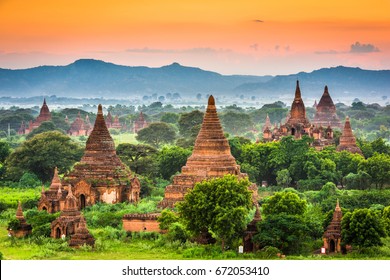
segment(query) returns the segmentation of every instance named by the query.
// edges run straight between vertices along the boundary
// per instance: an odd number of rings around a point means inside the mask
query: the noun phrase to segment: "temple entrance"
[[[44,206],[42,209],[42,211],[46,211],[47,213],[47,208]]]
[[[84,209],[86,206],[86,199],[84,194],[81,194],[80,197],[80,210]]]
[[[292,128],[291,131],[291,135],[293,135],[294,136],[296,132],[295,128]]]
[[[56,230],[55,234],[55,238],[59,239],[60,237],[61,239],[61,232],[60,228],[57,227]]]
[[[329,243],[329,251],[330,253],[334,253],[335,251],[335,243],[333,239],[331,239]]]

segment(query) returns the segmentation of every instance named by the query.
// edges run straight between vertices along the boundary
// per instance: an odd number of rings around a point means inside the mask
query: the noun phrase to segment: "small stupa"
[[[341,151],[345,150],[350,152],[353,153],[357,153],[361,155],[363,155],[361,150],[356,144],[356,139],[353,134],[349,118],[347,115],[342,135],[340,137],[340,142],[336,149],[337,151]]]
[[[341,251],[341,226],[342,214],[341,209],[339,205],[339,201],[337,198],[337,201],[335,209],[332,220],[328,226],[323,236],[324,245],[323,246],[326,250],[327,253],[340,253]]]

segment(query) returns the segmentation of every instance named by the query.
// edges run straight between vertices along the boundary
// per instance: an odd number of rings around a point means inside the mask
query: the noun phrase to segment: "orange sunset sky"
[[[81,58],[93,58],[124,65],[141,65],[157,67],[175,62],[227,74],[238,74],[271,75],[293,73],[340,65],[359,67],[367,69],[390,69],[390,1],[378,0],[363,1],[335,0],[320,1],[306,0],[285,1],[207,0],[112,0],[108,1],[44,0],[0,0],[0,68],[24,68],[42,65],[65,65]]]

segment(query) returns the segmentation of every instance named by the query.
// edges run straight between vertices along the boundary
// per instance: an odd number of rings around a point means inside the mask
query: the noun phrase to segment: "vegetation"
[[[254,214],[247,191],[248,181],[237,181],[234,176],[199,183],[176,210],[163,210],[159,219],[161,229],[167,230],[167,234],[147,233],[126,233],[122,228],[122,216],[129,213],[149,213],[158,211],[157,206],[164,193],[164,189],[185,164],[190,155],[203,119],[203,109],[186,106],[178,108],[157,102],[139,107],[148,121],[155,122],[137,135],[116,130],[113,136],[119,157],[140,178],[142,200],[135,205],[124,203],[111,205],[97,204],[83,210],[90,231],[96,239],[96,246],[92,248],[86,246],[78,250],[72,249],[64,241],[47,238],[50,233],[50,222],[59,214],[51,215],[36,209],[43,182],[48,186],[54,167],[58,166],[61,175],[69,170],[81,157],[87,137],[69,137],[53,129],[67,130],[67,124],[63,122],[66,114],[71,119],[77,116],[79,109],[69,109],[52,113],[56,128],[49,122],[26,138],[16,133],[21,121],[33,119],[37,112],[23,109],[2,110],[0,116],[0,184],[0,249],[5,259],[229,259],[277,259],[277,253],[286,254],[286,259],[390,259],[390,219],[390,184],[389,107],[372,106],[356,102],[350,107],[337,104],[340,117],[349,116],[363,156],[345,151],[336,153],[335,147],[328,147],[319,152],[310,146],[312,139],[305,137],[299,141],[287,136],[281,142],[254,143],[254,139],[262,139],[261,130],[267,113],[273,121],[283,121],[288,110],[281,101],[265,105],[261,108],[241,108],[236,105],[218,109],[222,125],[227,135],[233,156],[251,181],[261,186],[264,180],[270,187],[259,187],[259,203],[263,220],[257,224],[259,232],[253,239],[262,248],[255,254],[238,255],[236,247],[242,243],[242,232]],[[343,235],[344,243],[352,246],[352,251],[345,255],[322,256],[314,253],[322,246],[322,234],[331,221],[337,198],[343,211]],[[27,221],[33,225],[33,236],[22,239],[9,239],[6,234],[7,226],[18,227],[14,218],[18,201],[21,201]],[[122,123],[134,121],[139,115],[134,106],[117,105],[108,108],[112,115],[118,115]],[[195,243],[195,236],[202,232],[207,232],[217,240],[217,244],[201,245]],[[336,141],[341,132],[335,131]],[[12,127],[8,136],[8,122]],[[94,114],[88,114],[93,123]],[[81,110],[83,118],[88,113]],[[314,110],[308,109],[308,114],[312,114]]]

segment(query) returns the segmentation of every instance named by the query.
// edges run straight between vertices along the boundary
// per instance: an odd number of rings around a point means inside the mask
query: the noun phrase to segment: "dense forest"
[[[390,106],[383,107],[376,104],[365,104],[357,100],[350,106],[336,104],[338,114],[343,123],[346,116],[350,117],[352,127],[363,156],[345,151],[337,153],[336,146],[328,146],[319,152],[310,145],[313,139],[307,137],[297,140],[289,136],[277,142],[262,142],[262,130],[267,114],[273,123],[279,124],[284,122],[289,109],[280,101],[257,108],[244,108],[234,105],[219,108],[218,113],[233,155],[241,168],[259,188],[259,202],[262,221],[258,224],[259,232],[253,239],[263,249],[247,258],[273,258],[278,252],[293,257],[310,255],[322,246],[322,235],[331,219],[338,198],[345,218],[343,228],[346,239],[356,249],[349,255],[353,258],[390,258],[390,215]],[[126,125],[126,129],[109,129],[115,141],[117,153],[121,159],[141,180],[141,202],[136,205],[123,204],[111,205],[97,204],[83,210],[88,226],[97,239],[97,252],[107,253],[116,248],[113,239],[126,243],[149,244],[159,255],[164,247],[172,258],[237,258],[235,251],[225,252],[236,247],[240,241],[240,229],[252,219],[256,210],[250,206],[238,210],[239,216],[228,216],[230,220],[236,220],[229,236],[223,234],[227,229],[221,230],[222,221],[208,221],[215,226],[210,229],[218,245],[211,247],[194,245],[193,233],[198,229],[189,223],[188,211],[197,211],[184,205],[173,211],[163,211],[160,224],[169,231],[167,235],[126,233],[122,228],[122,216],[128,213],[146,213],[159,211],[157,205],[164,195],[164,189],[185,164],[191,153],[203,119],[204,107],[176,107],[156,102],[137,107],[121,105],[110,106],[105,109],[113,116],[118,116],[121,123]],[[36,208],[42,184],[49,186],[56,165],[61,175],[69,172],[75,163],[79,161],[85,148],[86,136],[68,136],[69,123],[64,121],[67,116],[71,122],[80,114],[84,119],[87,114],[93,124],[96,115],[78,108],[70,108],[52,112],[52,121],[44,123],[27,135],[18,135],[18,129],[22,121],[27,122],[34,119],[38,113],[37,108],[27,109],[13,108],[0,110],[0,199],[1,223],[3,230],[12,223],[18,200],[22,202],[27,221],[33,225],[33,234],[30,241],[37,245],[35,254],[22,256],[15,253],[14,258],[58,258],[60,253],[68,254],[62,243],[45,238],[50,235],[50,223],[57,215],[41,213]],[[151,124],[136,134],[132,134],[132,125],[139,115],[140,110]],[[12,255],[10,248],[18,242],[20,246],[27,246],[27,241],[11,241],[4,238],[0,240],[0,251]],[[219,186],[244,184],[241,182],[230,182],[231,178],[222,178],[220,182],[213,182]],[[38,253],[40,246],[53,246],[49,254]],[[352,228],[356,219],[364,220],[362,228]],[[307,116],[312,119],[316,109],[307,107]],[[337,145],[341,132],[336,130],[334,134]],[[193,201],[198,201],[194,193]]]

